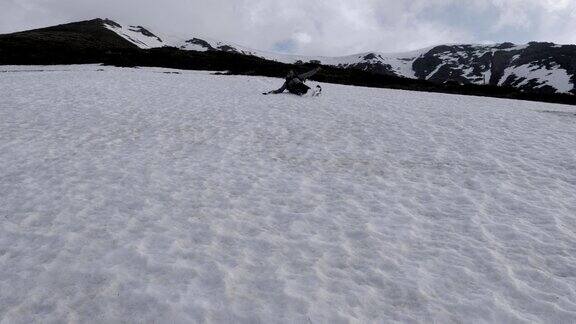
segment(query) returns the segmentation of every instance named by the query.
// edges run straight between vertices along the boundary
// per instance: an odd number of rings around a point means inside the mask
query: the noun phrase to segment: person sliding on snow
[[[265,95],[270,94],[278,94],[283,92],[287,90],[291,93],[301,96],[307,93],[311,89],[305,83],[306,80],[322,69],[319,67],[311,71],[297,75],[293,70],[290,70],[283,85],[280,89],[271,91],[263,94]],[[321,87],[317,85],[317,95],[321,91]]]

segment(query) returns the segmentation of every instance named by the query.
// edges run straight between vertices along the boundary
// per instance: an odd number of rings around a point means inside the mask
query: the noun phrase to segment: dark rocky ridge
[[[103,56],[124,50],[136,50],[138,47],[120,37],[115,33],[103,27],[104,20],[100,19],[67,24],[10,34],[0,35],[0,64],[66,64],[101,63]]]
[[[157,36],[145,28],[141,26],[131,26],[130,29],[131,30],[138,33],[142,34],[146,36],[155,38],[160,42],[162,42],[162,39]]]
[[[552,43],[543,43],[531,42],[525,48],[517,47],[511,43],[505,43],[493,46],[469,45],[441,45],[434,48],[415,59],[412,65],[415,76],[420,79],[440,83],[455,81],[462,84],[480,84],[513,86],[525,91],[532,91],[544,93],[555,93],[556,89],[548,85],[544,85],[542,80],[535,79],[527,80],[525,78],[512,75],[505,80],[502,79],[507,68],[511,68],[529,65],[535,69],[544,69],[548,70],[556,66],[565,70],[570,75],[572,84],[576,84],[576,46],[572,45],[559,46]],[[365,57],[367,63],[351,65],[350,66],[377,73],[398,75],[389,65],[378,61],[374,62],[368,62],[376,56],[372,54]],[[576,94],[574,87],[571,92]]]
[[[194,39],[188,40],[187,39],[186,43],[198,45],[207,49],[208,50],[216,50],[214,47],[204,40],[196,38],[192,38]]]

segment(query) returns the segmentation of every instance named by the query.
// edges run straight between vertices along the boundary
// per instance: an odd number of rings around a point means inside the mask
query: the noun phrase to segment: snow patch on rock
[[[160,47],[167,46],[162,39],[151,32],[147,29],[141,26],[121,25],[113,22],[105,21],[104,26],[108,29],[116,33],[123,38],[127,40],[133,44],[143,49],[147,49]]]
[[[507,81],[509,77],[513,76],[517,79],[522,81],[514,83],[514,86],[521,87],[527,84],[532,80],[538,83],[537,89],[547,85],[555,88],[558,93],[568,93],[574,89],[574,85],[571,80],[571,77],[566,70],[561,68],[557,63],[549,67],[532,64],[525,64],[520,66],[510,67],[506,69],[502,78],[499,83],[499,85],[503,85]]]

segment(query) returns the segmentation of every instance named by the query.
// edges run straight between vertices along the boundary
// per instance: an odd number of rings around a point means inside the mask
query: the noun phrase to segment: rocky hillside
[[[39,29],[8,34],[0,35],[0,65],[11,64],[72,64],[101,63],[103,56],[126,50],[137,50],[137,46],[121,38],[115,33],[103,27],[105,21],[101,19],[66,24]]]
[[[438,82],[452,82],[464,84],[483,84],[513,86],[521,89],[551,93],[559,92],[564,93],[570,92],[575,93],[574,89],[576,66],[576,46],[571,45],[565,46],[548,43],[531,43],[519,46],[509,43],[494,45],[443,45],[421,51],[414,56],[410,57],[403,56],[407,64],[411,65],[411,69],[408,73],[390,63],[390,57],[384,59],[374,53],[371,60],[364,59],[363,68],[376,71],[388,66],[388,71],[397,75],[422,79]],[[351,63],[349,67],[360,66]]]

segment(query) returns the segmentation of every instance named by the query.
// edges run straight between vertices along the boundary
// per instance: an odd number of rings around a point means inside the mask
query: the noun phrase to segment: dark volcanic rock
[[[121,28],[123,27],[119,24],[109,19],[104,19],[103,22],[108,25],[113,26],[117,28]]]
[[[213,47],[207,42],[201,39],[196,38],[192,38],[194,39],[188,40],[185,42],[188,43],[198,45],[203,47],[207,49],[208,50],[217,50]]]
[[[237,49],[231,46],[227,45],[221,45],[223,46],[219,46],[218,49],[225,52],[240,53]]]
[[[393,70],[392,66],[388,64],[384,64],[379,62],[375,63],[363,62],[365,63],[349,64],[345,66],[339,66],[342,68],[350,68],[359,70],[363,71],[367,71],[378,74],[392,76],[396,76],[396,74]]]
[[[492,85],[497,85],[501,78],[503,77],[506,67],[508,67],[513,56],[510,52],[498,51],[493,54],[492,58],[491,67],[491,77],[489,83]]]
[[[432,55],[425,55],[415,60],[412,67],[415,73],[415,76],[420,79],[424,79],[430,74],[438,68],[444,61],[439,58]]]
[[[516,45],[515,44],[510,42],[506,42],[495,46],[496,49],[500,49],[502,50],[512,48]]]
[[[216,48],[211,45],[206,41],[201,39],[195,38],[192,39],[187,41],[186,42],[186,43],[198,45],[210,51],[220,51],[230,53],[232,53],[245,54],[234,47],[229,45],[221,45]]]
[[[148,37],[152,37],[156,39],[160,42],[162,42],[162,39],[157,36],[145,28],[141,26],[130,26],[130,30],[140,33]]]
[[[365,56],[364,57],[365,60],[371,60],[376,59],[376,55],[373,53],[371,53]]]

